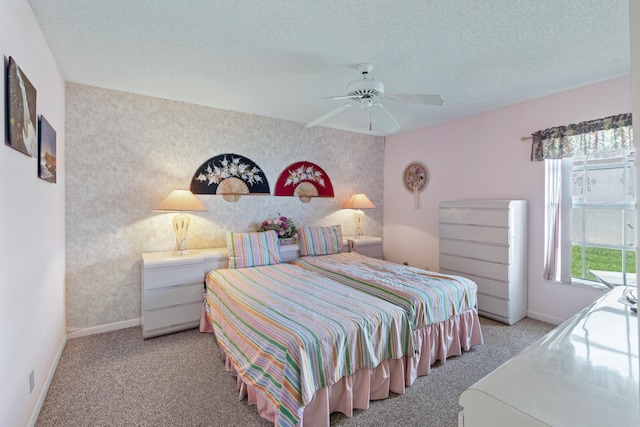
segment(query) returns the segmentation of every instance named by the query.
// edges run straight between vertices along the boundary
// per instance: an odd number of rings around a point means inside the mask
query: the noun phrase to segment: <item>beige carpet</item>
[[[247,405],[246,399],[239,400],[234,378],[226,372],[213,335],[191,330],[146,340],[142,340],[140,328],[136,327],[112,332],[68,340],[38,419],[37,426],[273,426],[258,415],[255,407]],[[553,325],[527,318],[512,326],[481,318],[485,343],[458,357],[449,358],[445,364],[438,363],[429,376],[419,378],[403,395],[393,395],[385,400],[372,402],[369,409],[357,412],[351,419],[336,413],[331,418],[331,426],[457,426],[458,398],[462,391],[509,359],[552,329]]]

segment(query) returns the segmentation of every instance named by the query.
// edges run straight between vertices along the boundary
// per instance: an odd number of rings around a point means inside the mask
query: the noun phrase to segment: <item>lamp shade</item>
[[[365,194],[359,193],[355,193],[343,206],[343,208],[360,209],[366,209],[375,208],[375,206],[369,199]]]
[[[192,211],[206,211],[207,209],[191,191],[183,189],[179,189],[173,191],[161,201],[158,204],[154,209],[156,211],[173,211],[177,212]]]

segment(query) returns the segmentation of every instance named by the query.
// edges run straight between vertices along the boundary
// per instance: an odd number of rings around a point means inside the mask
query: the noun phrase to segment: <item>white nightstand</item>
[[[228,253],[226,247],[191,251],[186,255],[173,255],[171,251],[146,253],[142,253],[142,332],[144,339],[173,332],[198,327],[203,307],[204,277],[207,272],[216,268],[225,268],[228,264]]]
[[[282,262],[290,262],[296,260],[299,256],[299,247],[298,243],[292,243],[290,244],[280,244],[280,255]]]
[[[348,242],[349,252],[356,252],[363,255],[375,258],[383,259],[383,245],[382,238],[367,236],[346,236],[345,238]]]

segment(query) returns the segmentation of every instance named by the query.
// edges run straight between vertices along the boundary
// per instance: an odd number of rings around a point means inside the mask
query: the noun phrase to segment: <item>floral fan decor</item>
[[[417,162],[408,165],[405,169],[403,175],[403,182],[408,191],[413,192],[414,202],[414,209],[418,209],[418,193],[424,189],[428,181],[428,175],[426,167],[422,164]]]
[[[241,195],[256,194],[271,194],[267,178],[259,167],[251,160],[239,155],[229,153],[212,157],[200,166],[193,177],[190,189],[193,194],[213,194],[222,195],[226,201],[234,202],[238,200]]]
[[[290,196],[299,197],[302,202],[306,203],[310,201],[312,197],[334,197],[334,193],[332,184],[326,172],[316,164],[305,161],[301,161],[290,165],[282,171],[276,183],[274,194],[276,196]]]
[[[292,219],[282,215],[279,212],[277,217],[269,218],[265,219],[257,230],[258,232],[262,232],[272,230],[276,231],[279,239],[284,240],[292,240],[297,234],[297,229],[295,224]]]

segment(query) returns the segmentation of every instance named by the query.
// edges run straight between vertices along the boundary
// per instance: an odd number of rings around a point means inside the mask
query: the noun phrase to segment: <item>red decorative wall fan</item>
[[[281,172],[276,183],[274,194],[276,196],[292,196],[299,197],[301,201],[307,203],[314,197],[334,197],[334,193],[332,184],[328,176],[324,170],[314,163],[306,161],[300,161],[290,165]]]

